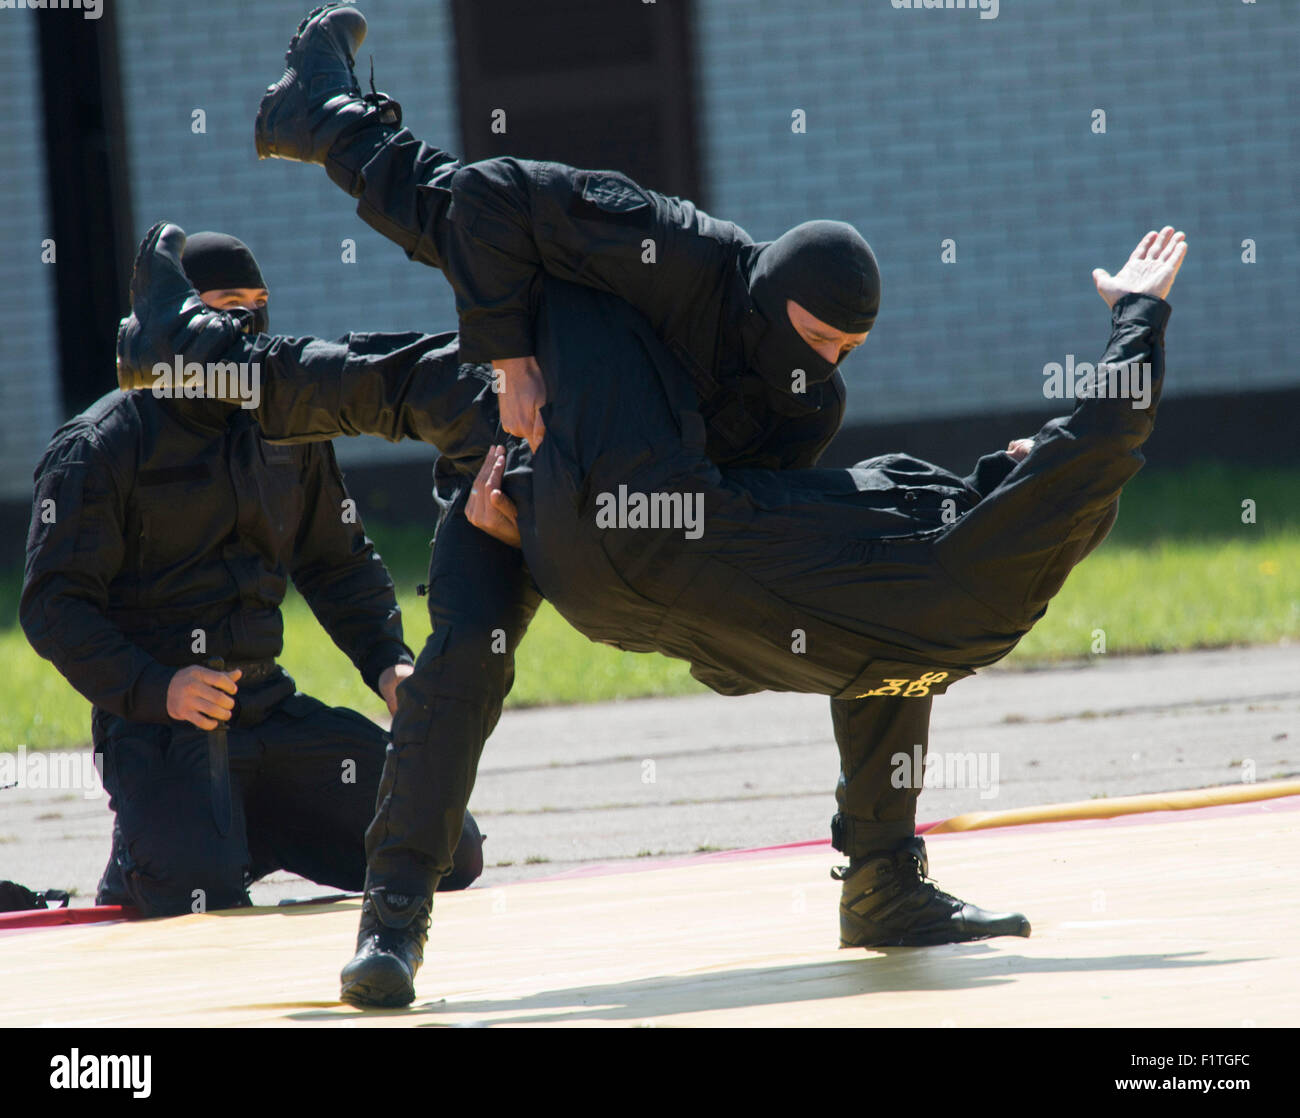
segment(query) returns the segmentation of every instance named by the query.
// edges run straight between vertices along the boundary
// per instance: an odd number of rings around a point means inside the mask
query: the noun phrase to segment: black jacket
[[[319,620],[373,689],[385,668],[413,659],[405,644],[392,582],[352,506],[330,445],[279,446],[268,443],[247,411],[214,402],[159,400],[148,391],[109,394],[56,432],[38,468],[19,617],[29,640],[94,706],[132,721],[167,722],[166,688],[176,669],[217,656],[229,662],[274,659],[282,650],[281,604],[291,577]]]
[[[762,328],[747,287],[759,247],[740,226],[711,217],[689,201],[645,189],[618,172],[581,170],[566,165],[505,157],[472,163],[442,178],[451,194],[449,238],[440,263],[456,291],[462,361],[481,362],[535,353],[534,322],[541,273],[619,296],[646,317],[654,331],[691,375],[706,428],[708,457],[718,465],[781,469],[813,466],[838,430],[844,415],[845,387],[839,373],[798,397],[771,388],[750,367]]]

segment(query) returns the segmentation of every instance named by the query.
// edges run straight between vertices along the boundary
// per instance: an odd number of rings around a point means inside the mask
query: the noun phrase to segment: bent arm
[[[131,721],[167,723],[166,689],[175,669],[164,666],[129,639],[107,618],[108,588],[124,557],[124,510],[121,485],[106,457],[86,436],[52,446],[37,470],[33,515],[27,543],[26,563],[19,614],[23,631],[38,654],[51,661],[72,686],[95,706]]]
[[[717,285],[720,271],[733,267],[736,247],[752,243],[743,229],[705,214],[690,202],[643,188],[621,173],[578,169],[564,164],[503,157],[462,165],[446,151],[420,141],[404,128],[395,132],[359,133],[352,146],[340,154],[344,170],[334,179],[358,200],[357,213],[370,226],[401,247],[409,259],[444,270],[456,295],[464,360],[482,363],[533,354],[531,312],[539,272],[619,295],[647,316],[660,334],[676,332],[683,319],[703,310],[693,293]]]
[[[449,177],[451,201],[446,272],[456,294],[463,358],[474,362],[532,355],[536,351],[531,323],[540,272],[620,296],[645,315],[660,337],[676,334],[694,314],[707,313],[707,300],[698,296],[717,287],[720,273],[734,266],[736,248],[751,242],[744,230],[700,211],[691,202],[648,190],[618,172],[581,170],[561,164],[503,157],[469,164]]]

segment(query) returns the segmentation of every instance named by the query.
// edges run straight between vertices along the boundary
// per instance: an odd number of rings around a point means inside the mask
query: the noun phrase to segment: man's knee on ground
[[[155,836],[134,842],[125,860],[123,879],[126,891],[133,904],[149,917],[178,915],[238,907],[247,903],[245,884],[245,857],[235,844],[218,842],[214,831],[213,842],[194,844],[178,842],[165,836]]]
[[[454,864],[451,872],[442,877],[437,886],[437,891],[456,891],[466,889],[482,874],[484,866],[483,847],[483,837],[473,816],[466,810],[460,839],[454,853]]]

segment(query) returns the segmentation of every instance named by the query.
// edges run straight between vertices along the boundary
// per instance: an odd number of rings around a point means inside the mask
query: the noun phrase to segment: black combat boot
[[[112,836],[112,847],[107,865],[98,883],[95,900],[96,906],[130,906],[132,901],[128,893],[122,863],[126,854],[125,842],[115,820]]]
[[[300,24],[286,54],[286,70],[280,79],[268,88],[260,104],[255,125],[255,142],[259,158],[279,158],[327,166],[330,149],[342,136],[375,124],[394,130],[401,124],[401,106],[384,94],[373,91],[364,97],[353,72],[355,53],[365,39],[367,28],[364,15],[351,5],[330,4],[313,10]]]
[[[119,387],[124,391],[157,385],[155,370],[159,363],[170,366],[182,352],[186,360],[202,363],[223,360],[241,338],[252,313],[241,309],[228,312],[217,311],[203,303],[183,269],[180,258],[186,242],[184,230],[173,224],[161,221],[148,231],[135,256],[131,282],[132,315],[120,322],[117,343],[117,371]]]
[[[401,1007],[414,1001],[414,978],[422,962],[431,919],[431,900],[429,896],[402,894],[377,887],[367,889],[363,901],[356,955],[341,971],[341,1000],[362,1007]]]
[[[943,892],[928,880],[928,859],[923,839],[914,836],[895,849],[851,859],[849,866],[832,869],[832,877],[843,882],[840,910],[841,947],[925,946],[982,939],[999,936],[1030,936],[1030,922],[1019,913],[991,913]]]

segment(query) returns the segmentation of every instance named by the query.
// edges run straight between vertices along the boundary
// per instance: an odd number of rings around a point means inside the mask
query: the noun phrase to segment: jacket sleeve
[[[175,669],[163,666],[131,641],[107,617],[109,587],[121,565],[125,551],[125,507],[134,462],[118,461],[98,443],[94,431],[82,430],[55,440],[37,469],[33,514],[27,542],[25,574],[20,603],[20,622],[33,648],[56,666],[78,692],[96,706],[131,721],[168,723],[165,692]]]
[[[378,680],[383,671],[398,663],[414,663],[412,652],[404,643],[401,617],[391,577],[367,535],[348,494],[331,445],[307,448],[304,486],[306,514],[299,528],[291,577],[324,629],[358,669],[367,685],[378,692]]]
[[[374,435],[396,442],[407,438],[432,444],[460,469],[479,462],[498,434],[498,413],[490,369],[461,363],[455,334],[430,335],[413,333],[352,333],[336,341],[268,335],[239,336],[222,360],[257,370],[247,381],[253,391],[228,391],[221,398],[248,406],[268,441],[293,443],[323,441],[341,436]]]
[[[581,170],[562,164],[503,157],[462,166],[449,179],[451,198],[449,241],[444,269],[456,294],[463,360],[485,362],[534,354],[533,320],[539,272],[620,296],[645,315],[661,338],[686,330],[691,315],[707,315],[711,300],[703,296],[718,289],[720,273],[734,266],[738,247],[752,242],[745,232],[734,224],[716,220],[686,201],[644,188],[618,172]]]
[[[1012,471],[1018,463],[1008,452],[1000,451],[982,456],[977,462],[973,472],[964,479],[965,484],[979,494],[981,499],[988,496]]]

